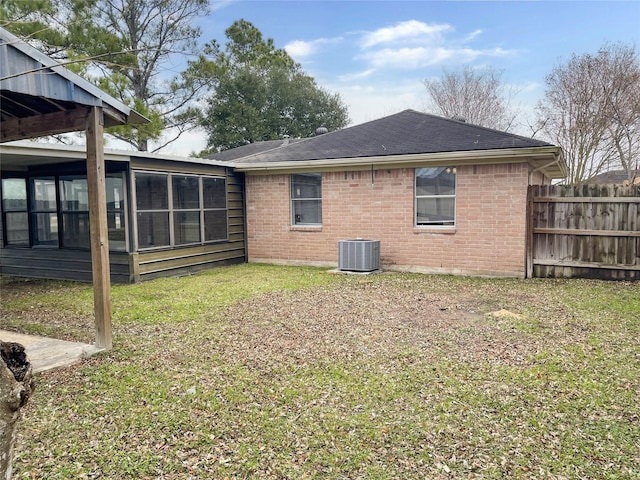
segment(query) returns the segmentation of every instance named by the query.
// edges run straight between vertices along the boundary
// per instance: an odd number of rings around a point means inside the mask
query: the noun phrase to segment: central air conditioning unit
[[[356,239],[354,240],[341,240],[338,242],[339,250],[339,263],[338,267],[340,271],[371,272],[380,269],[380,240],[374,240]]]

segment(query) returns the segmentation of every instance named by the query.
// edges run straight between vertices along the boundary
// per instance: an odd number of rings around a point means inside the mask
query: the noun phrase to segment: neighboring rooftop
[[[614,170],[602,173],[590,179],[589,179],[587,183],[596,184],[623,184],[628,181],[628,175],[626,170]],[[634,178],[635,178],[634,184],[640,182],[640,169],[636,169]]]

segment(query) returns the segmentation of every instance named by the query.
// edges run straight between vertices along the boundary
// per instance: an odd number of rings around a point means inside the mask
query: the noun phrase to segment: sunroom
[[[243,178],[220,162],[193,158],[183,158],[137,152],[105,150],[106,202],[111,282],[132,283],[163,276],[187,274],[218,265],[244,262],[246,258],[243,204]],[[91,281],[91,266],[88,197],[85,152],[83,148],[49,144],[17,143],[0,145],[1,171],[1,219],[0,274],[30,277]]]

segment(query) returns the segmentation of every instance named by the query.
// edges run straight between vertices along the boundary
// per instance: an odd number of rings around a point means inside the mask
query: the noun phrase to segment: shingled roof
[[[298,139],[283,139],[262,141],[251,143],[205,156],[208,159],[226,162],[263,152],[292,143],[298,142],[305,139],[296,138]]]
[[[235,163],[239,166],[245,163],[295,162],[303,161],[372,157],[433,153],[541,147],[553,146],[548,143],[455,120],[436,116],[412,110],[406,110],[399,113],[348,128],[305,139],[242,157],[236,157]]]

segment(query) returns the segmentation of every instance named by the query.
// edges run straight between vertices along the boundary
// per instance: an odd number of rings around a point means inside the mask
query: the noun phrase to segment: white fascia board
[[[71,160],[84,160],[86,157],[86,145],[65,145],[31,142],[22,140],[0,144],[0,157],[23,157],[56,158],[62,161]],[[224,162],[194,157],[184,157],[172,155],[167,155],[131,150],[123,150],[111,149],[105,148],[104,155],[105,160],[130,162],[132,157],[156,160],[161,161],[173,161],[185,164],[194,164],[230,167],[229,162]]]
[[[299,161],[247,163],[232,163],[236,171],[243,172],[250,175],[255,174],[281,173],[301,171],[317,171],[354,170],[367,169],[372,167],[383,168],[401,168],[431,165],[436,166],[485,164],[508,163],[518,163],[551,162],[555,165],[558,162],[562,163],[562,156],[560,147],[551,146],[543,147],[486,150],[478,151],[464,151],[386,156],[313,160]]]

